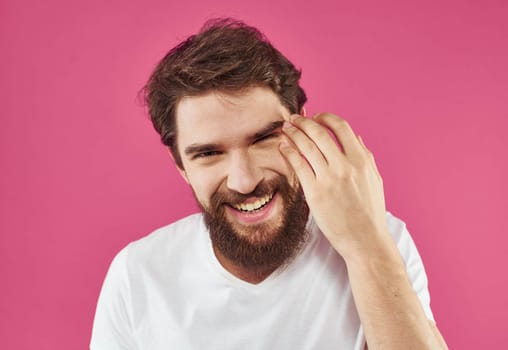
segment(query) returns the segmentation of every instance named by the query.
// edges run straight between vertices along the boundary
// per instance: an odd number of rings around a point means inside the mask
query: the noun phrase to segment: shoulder
[[[388,211],[386,215],[388,229],[400,252],[404,260],[408,261],[409,257],[415,255],[419,257],[419,255],[412,237],[408,230],[405,222]]]
[[[167,242],[177,242],[190,236],[188,235],[194,235],[199,233],[204,228],[202,218],[202,214],[197,213],[188,216],[170,224],[157,229],[142,238],[130,243],[128,247],[132,250],[143,249],[146,247],[156,247]]]
[[[181,219],[171,224],[164,226],[141,238],[128,244],[118,255],[125,255],[125,262],[129,265],[152,261],[165,257],[170,257],[176,254],[180,254],[191,247],[193,242],[195,242],[206,234],[206,230],[201,213],[196,213]]]
[[[409,235],[409,231],[408,233],[405,222],[391,213],[391,212],[386,211],[386,216],[387,226],[389,231],[393,238],[396,242],[403,238],[404,238],[405,235]]]

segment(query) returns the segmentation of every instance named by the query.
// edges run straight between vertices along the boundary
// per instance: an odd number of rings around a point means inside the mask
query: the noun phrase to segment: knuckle
[[[348,122],[343,119],[335,119],[333,122],[333,126],[335,130],[339,131],[341,133],[345,132],[351,129],[349,125]]]
[[[311,153],[315,152],[317,149],[317,148],[314,143],[306,142],[301,145],[301,150],[303,154],[307,154],[308,155]]]
[[[291,123],[296,125],[300,125],[304,123],[305,123],[306,119],[305,117],[298,115],[295,115],[291,116]]]
[[[350,181],[355,175],[355,171],[353,167],[348,165],[346,166],[345,166],[338,172],[338,176],[341,181]]]
[[[318,200],[324,198],[334,191],[337,187],[337,182],[335,181],[331,181],[331,179],[324,179],[324,181],[321,177],[319,181],[319,186],[315,188],[314,194]]]
[[[369,166],[369,160],[366,158],[361,157],[357,162],[357,166],[358,170],[362,173],[364,173],[368,170]]]
[[[328,137],[329,137],[329,135],[327,131],[322,127],[318,127],[317,129],[316,127],[315,134],[316,138],[321,139]]]
[[[307,164],[303,157],[299,155],[299,154],[295,152],[292,159],[293,159],[293,165],[295,169],[295,170],[299,170],[303,169],[306,165]]]
[[[313,119],[319,123],[322,124],[328,124],[332,123],[337,120],[338,120],[342,119],[332,113],[326,112],[322,112],[324,113],[319,113],[315,115],[314,115]]]
[[[319,113],[315,114],[312,118],[313,119],[316,121],[318,121],[322,120],[324,115],[326,114],[324,113]]]

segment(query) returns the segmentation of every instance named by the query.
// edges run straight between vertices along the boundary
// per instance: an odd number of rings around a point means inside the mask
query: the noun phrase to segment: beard
[[[245,269],[250,272],[262,274],[288,264],[300,250],[307,238],[306,226],[309,210],[299,183],[293,188],[284,176],[280,175],[274,179],[260,183],[251,194],[241,194],[235,191],[218,191],[213,194],[210,201],[210,206],[206,207],[197,201],[203,212],[205,224],[209,230],[211,241],[215,250],[234,264]],[[281,196],[284,213],[278,218],[277,222],[246,225],[231,222],[226,215],[226,206],[235,206],[254,196],[260,198],[266,195],[276,195]]]

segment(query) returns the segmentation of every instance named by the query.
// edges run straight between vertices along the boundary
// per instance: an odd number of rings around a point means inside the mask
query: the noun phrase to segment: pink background
[[[508,122],[508,6],[506,1],[444,1],[409,5],[407,1],[309,1],[305,2],[262,0],[240,5],[238,1],[220,0],[204,6],[195,1],[67,1],[3,0],[0,4],[0,139],[1,161],[0,186],[0,340],[2,349],[87,349],[98,292],[112,257],[128,242],[196,210],[191,193],[174,168],[137,99],[137,93],[162,55],[180,40],[197,31],[206,18],[224,15],[236,16],[260,28],[303,72],[303,84],[309,96],[308,112],[332,111],[346,118],[374,152],[385,183],[388,209],[406,221],[426,264],[436,320],[451,349],[475,349],[500,348],[508,342],[507,263],[508,168],[506,158]]]

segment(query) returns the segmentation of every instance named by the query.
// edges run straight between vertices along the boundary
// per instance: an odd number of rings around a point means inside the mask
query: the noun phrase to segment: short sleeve
[[[414,291],[417,295],[424,311],[428,319],[434,321],[433,313],[430,307],[430,295],[428,289],[428,281],[422,260],[414,242],[404,222],[389,213],[387,215],[387,221],[389,229],[396,243],[400,253],[406,265],[406,270]]]
[[[136,349],[132,334],[132,313],[129,281],[127,267],[127,248],[123,248],[113,260],[108,271],[101,290],[95,315],[90,346],[90,350],[132,350]]]

